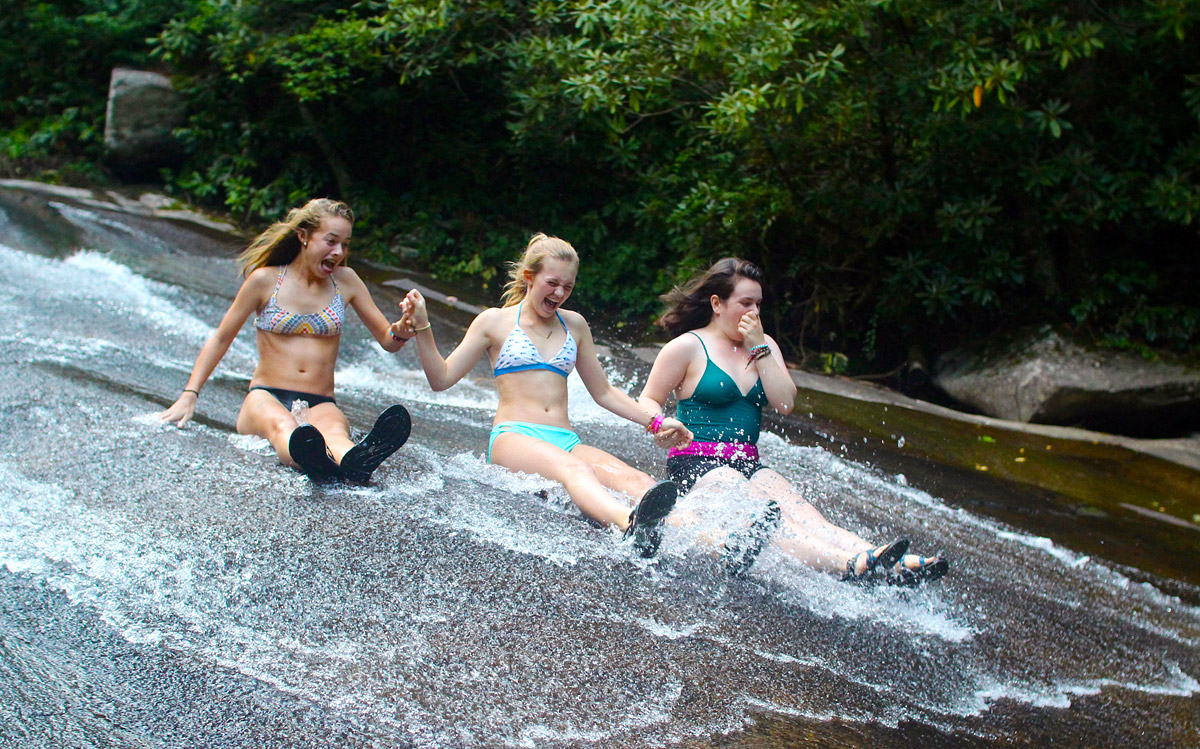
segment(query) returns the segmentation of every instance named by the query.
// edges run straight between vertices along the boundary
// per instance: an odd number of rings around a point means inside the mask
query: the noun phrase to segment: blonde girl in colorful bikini
[[[561,483],[580,510],[593,521],[625,530],[643,556],[653,556],[661,539],[661,521],[672,508],[677,490],[672,482],[659,482],[604,451],[581,443],[568,418],[568,375],[575,369],[597,404],[651,432],[659,446],[686,445],[692,436],[676,419],[664,419],[659,412],[643,410],[630,396],[612,386],[601,366],[587,321],[577,312],[562,309],[574,288],[580,259],[572,246],[562,239],[537,234],[531,238],[520,261],[512,265],[503,307],[484,310],[473,320],[460,344],[445,358],[439,353],[430,327],[424,297],[414,289],[401,304],[417,333],[418,354],[432,389],[442,391],[460,381],[486,353],[492,365],[499,401],[489,442],[489,461],[513,471],[537,474]],[[622,495],[642,498],[633,511]]]
[[[904,554],[910,542],[903,538],[879,547],[853,533],[832,524],[779,473],[761,464],[757,447],[763,407],[769,404],[781,414],[790,414],[797,392],[776,342],[763,331],[760,315],[763,296],[761,270],[745,260],[726,258],[663,297],[668,307],[658,322],[676,337],[658,353],[639,401],[645,409],[657,413],[672,394],[677,400],[677,417],[694,433],[695,441],[670,450],[667,463],[669,475],[684,492],[713,489],[741,497],[753,497],[772,510],[758,536],[728,544],[726,562],[738,572],[748,566],[763,543],[772,542],[795,559],[817,569],[842,573],[843,579],[860,581],[877,568],[887,570],[889,582],[908,585],[943,576],[949,567],[945,559]],[[782,528],[772,528],[782,517]]]
[[[238,264],[245,279],[228,311],[202,348],[182,394],[160,417],[181,427],[192,418],[201,390],[247,319],[254,313],[259,358],[237,420],[237,432],[267,438],[284,463],[296,466],[314,478],[343,478],[363,484],[386,457],[405,442],[410,429],[410,417],[402,406],[392,406],[380,416],[370,434],[357,444],[351,439],[349,423],[334,400],[334,373],[346,307],[352,307],[378,343],[387,351],[396,352],[415,334],[407,320],[390,323],[373,301],[362,279],[346,264],[354,217],[347,204],[328,199],[316,199],[290,211],[285,219],[270,226],[239,255]],[[292,409],[299,401],[306,403],[308,424],[299,424]]]

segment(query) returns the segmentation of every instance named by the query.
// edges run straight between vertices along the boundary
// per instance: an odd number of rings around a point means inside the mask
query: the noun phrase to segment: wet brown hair
[[[727,257],[717,261],[707,270],[659,297],[668,307],[656,322],[675,336],[706,326],[712,319],[711,297],[715,294],[722,300],[729,300],[739,279],[745,278],[763,285],[763,272],[754,264],[739,258]]]

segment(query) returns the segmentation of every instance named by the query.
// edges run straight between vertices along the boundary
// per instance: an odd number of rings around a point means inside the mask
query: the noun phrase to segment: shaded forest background
[[[111,67],[144,67],[169,73],[188,101],[184,162],[158,176],[179,198],[230,213],[256,227],[312,196],[340,196],[357,209],[356,248],[384,262],[403,250],[434,274],[496,294],[504,269],[534,230],[572,240],[584,258],[574,305],[632,338],[648,330],[660,292],[724,254],[746,256],[767,271],[766,323],[796,362],[856,374],[898,371],[905,361],[1031,325],[1064,326],[1110,346],[1195,352],[1200,344],[1198,221],[1200,217],[1200,0],[909,0],[652,2],[648,0],[260,0],[0,0],[0,172],[70,183],[102,183],[104,110]]]

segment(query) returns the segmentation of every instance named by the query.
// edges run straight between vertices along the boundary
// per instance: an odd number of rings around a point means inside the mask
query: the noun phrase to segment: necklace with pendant
[[[549,331],[544,336],[547,340],[550,338],[554,330],[552,326]],[[531,330],[532,330],[539,335],[541,335],[541,332],[535,328],[531,326]]]
[[[540,330],[535,327],[535,323],[531,320],[528,324],[528,330],[533,332],[540,336],[542,335]],[[544,336],[547,340],[550,338],[554,331],[553,325],[551,325],[550,330]]]

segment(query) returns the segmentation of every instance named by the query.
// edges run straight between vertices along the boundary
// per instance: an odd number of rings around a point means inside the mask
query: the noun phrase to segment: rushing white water
[[[412,351],[384,354],[351,321],[337,374],[339,400],[358,425],[396,400],[414,411],[414,436],[367,487],[318,487],[277,463],[266,441],[236,435],[230,426],[256,358],[251,334],[244,330],[199,404],[212,421],[177,431],[153,416],[174,394],[229,300],[150,280],[95,246],[56,260],[0,245],[0,279],[21,293],[0,302],[8,323],[0,334],[0,402],[7,408],[0,448],[0,563],[11,574],[58,592],[136,646],[164,649],[243,676],[353,727],[368,745],[495,746],[662,743],[741,730],[760,715],[898,726],[907,720],[950,732],[990,736],[989,714],[1006,703],[1059,712],[1088,697],[1127,693],[1192,700],[1200,693],[1200,610],[1098,560],[961,508],[828,449],[798,446],[764,433],[762,456],[831,519],[873,540],[908,535],[919,550],[943,550],[955,563],[948,579],[919,590],[851,586],[797,564],[777,549],[768,547],[746,579],[725,578],[698,537],[739,512],[740,497],[712,497],[710,525],[689,532],[671,528],[658,560],[641,561],[616,533],[587,525],[554,483],[489,466],[483,458],[496,396],[486,380],[468,381],[442,394],[428,389]],[[663,460],[636,427],[595,406],[576,375],[569,380],[573,420],[584,438],[655,474]],[[75,225],[95,221],[118,237],[127,233],[80,208],[61,209]]]

